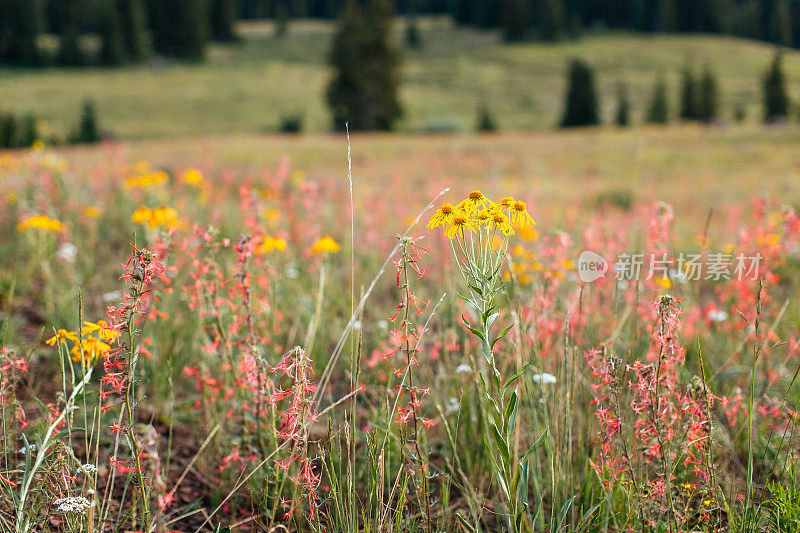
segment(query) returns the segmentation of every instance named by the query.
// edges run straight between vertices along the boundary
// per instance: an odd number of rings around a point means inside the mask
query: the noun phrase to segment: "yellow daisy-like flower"
[[[493,227],[498,229],[506,236],[514,235],[514,230],[507,217],[500,211],[493,213],[491,223]]]
[[[515,201],[513,197],[512,196],[508,196],[501,199],[498,205],[502,207],[504,209],[511,209]]]
[[[486,198],[482,192],[478,190],[473,190],[468,197],[458,204],[457,208],[467,213],[468,215],[478,211],[480,207],[488,208],[494,205],[488,198]]]
[[[126,178],[124,183],[126,188],[147,188],[168,182],[169,176],[164,170],[154,170]]]
[[[97,335],[100,340],[112,342],[120,335],[119,332],[109,326],[106,321],[101,320],[95,323],[84,321],[84,326],[81,330],[81,334],[84,335],[98,331]]]
[[[84,215],[90,218],[98,218],[102,215],[103,211],[99,207],[93,206],[88,206],[84,208]]]
[[[71,349],[70,353],[74,362],[80,362],[85,369],[91,366],[101,355],[111,349],[111,346],[95,337],[90,336],[82,341],[75,344]]]
[[[285,240],[279,237],[272,237],[265,235],[261,243],[255,248],[254,253],[257,255],[261,255],[275,251],[285,251],[287,247],[287,244]]]
[[[476,230],[476,222],[469,217],[464,211],[457,211],[450,223],[445,230],[445,235],[451,239],[458,235],[463,236],[465,230],[474,231]]]
[[[437,210],[431,218],[426,227],[432,229],[441,226],[447,226],[453,218],[456,209],[449,203],[445,203]]]
[[[60,232],[64,230],[64,226],[63,223],[56,219],[43,215],[33,215],[26,218],[19,223],[18,223],[16,228],[18,232],[23,232],[29,229],[41,229],[45,231],[51,231]]]
[[[337,252],[340,250],[340,246],[332,237],[326,236],[317,240],[310,250],[310,254],[320,254],[328,252]]]
[[[518,226],[524,227],[529,223],[535,225],[535,222],[527,210],[525,202],[519,200],[514,202],[511,208],[510,216],[513,223]]]
[[[146,224],[151,228],[156,228],[161,226],[174,227],[178,225],[178,215],[176,210],[167,206],[163,206],[151,209],[141,205],[131,216],[131,221],[138,224]]]
[[[202,172],[195,168],[191,168],[182,173],[182,179],[183,183],[193,186],[198,187],[202,185],[204,181],[204,177]]]
[[[478,212],[475,216],[475,220],[479,226],[483,224],[488,224],[492,221],[493,215],[492,210],[487,209],[483,209]]]
[[[44,342],[52,347],[58,342],[65,342],[67,339],[74,342],[79,340],[76,334],[76,332],[68,331],[64,329],[58,329],[55,335]]]

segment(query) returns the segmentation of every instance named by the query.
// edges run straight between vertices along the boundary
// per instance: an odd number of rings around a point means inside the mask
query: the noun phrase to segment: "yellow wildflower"
[[[471,214],[478,211],[479,207],[492,207],[494,204],[489,199],[484,196],[482,192],[478,190],[473,190],[467,198],[458,204],[457,208],[469,214]]]
[[[507,217],[501,212],[497,211],[492,215],[492,219],[491,223],[493,227],[500,230],[504,235],[509,236],[514,234],[514,231]]]
[[[327,252],[336,252],[340,250],[340,246],[332,237],[326,236],[317,240],[310,250],[311,254],[319,254]]]
[[[445,230],[445,235],[451,239],[458,235],[463,236],[465,230],[474,231],[476,230],[476,224],[474,220],[470,219],[466,213],[462,211],[457,211],[454,215],[450,223]]]
[[[535,222],[530,215],[527,210],[525,202],[519,200],[514,202],[511,208],[511,218],[514,224],[523,227],[528,223],[535,224]]]
[[[203,173],[199,170],[195,168],[191,168],[182,173],[182,180],[185,184],[197,187],[199,187],[203,184],[204,180]]]
[[[156,170],[128,177],[125,181],[125,186],[128,188],[147,188],[164,183],[168,180],[169,176],[164,170]]]
[[[117,331],[109,326],[105,320],[101,320],[95,323],[84,321],[84,326],[81,330],[81,334],[84,335],[98,331],[97,335],[101,341],[112,341],[120,335]]]
[[[41,229],[47,231],[52,231],[61,232],[64,228],[63,224],[58,220],[44,215],[34,215],[26,218],[17,225],[17,231],[23,232],[29,229]]]
[[[537,241],[539,238],[539,234],[537,230],[530,225],[526,225],[519,228],[519,234],[523,239],[531,241]]]
[[[70,351],[73,362],[81,362],[83,367],[87,368],[99,358],[101,354],[111,349],[111,346],[95,337],[90,336],[82,341],[75,344]]]
[[[138,224],[146,224],[151,228],[157,228],[162,226],[171,227],[176,227],[179,221],[177,211],[171,207],[163,206],[151,209],[141,205],[131,216],[131,221]]]
[[[665,289],[667,289],[671,288],[672,284],[671,280],[667,277],[659,277],[654,280],[657,285]]]
[[[434,213],[426,227],[432,229],[441,226],[447,226],[452,219],[455,213],[454,207],[449,203],[445,203]]]
[[[285,251],[287,247],[287,244],[285,240],[279,237],[271,237],[265,234],[260,245],[255,248],[254,252],[258,255],[261,255],[275,251]]]
[[[77,341],[79,340],[76,334],[76,332],[68,331],[64,329],[58,329],[55,335],[44,342],[52,347],[58,342],[65,342],[66,340]]]
[[[88,206],[84,208],[84,215],[91,218],[97,218],[101,217],[103,212],[101,208],[94,206]]]

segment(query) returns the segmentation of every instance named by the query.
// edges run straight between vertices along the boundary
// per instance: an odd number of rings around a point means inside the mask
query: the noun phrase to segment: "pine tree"
[[[768,40],[781,46],[790,46],[792,42],[792,25],[791,14],[787,0],[779,0],[774,8],[770,25],[770,34]]]
[[[647,117],[647,122],[655,124],[666,124],[669,119],[669,113],[667,99],[667,91],[665,82],[663,77],[659,76],[654,89],[652,100],[649,107]]]
[[[405,36],[406,43],[409,48],[418,49],[422,47],[422,41],[417,21],[416,15],[411,15],[407,17],[406,23]]]
[[[279,1],[276,6],[274,15],[275,21],[275,35],[280,38],[285,36],[288,32],[288,29],[290,14],[288,7],[283,1]]]
[[[694,73],[690,66],[687,65],[683,71],[682,77],[680,118],[684,120],[696,120],[699,118],[698,91]]]
[[[549,41],[557,40],[562,34],[565,28],[565,21],[566,15],[563,0],[540,0],[540,4],[539,27],[542,39]]]
[[[194,61],[204,60],[209,34],[209,19],[208,0],[172,0],[175,7],[175,25],[173,29],[175,36],[173,47],[173,55],[177,58]]]
[[[351,130],[390,130],[402,113],[398,95],[398,70],[400,58],[390,39],[391,17],[391,4],[386,0],[371,0],[362,8],[354,1],[350,0],[346,4],[338,25],[338,30],[332,44],[330,60],[334,70],[334,76],[327,88],[326,98],[333,116],[334,129],[341,130],[348,121]]]
[[[0,62],[26,66],[37,66],[43,64],[43,58],[38,45],[38,37],[42,30],[42,4],[40,0],[0,0]]]
[[[520,41],[527,37],[530,31],[532,24],[532,8],[530,0],[502,0],[498,17],[504,40],[508,42]]]
[[[710,123],[717,119],[718,115],[718,94],[716,78],[708,65],[704,71],[700,84],[698,102],[698,119],[706,123]]]
[[[770,122],[782,120],[786,118],[788,114],[789,103],[786,89],[785,78],[782,67],[782,54],[777,51],[770,68],[764,76],[762,86],[763,90],[764,120]]]
[[[619,83],[617,87],[617,108],[615,116],[615,124],[622,127],[628,126],[630,122],[630,104],[627,87],[624,83]]]
[[[485,102],[481,102],[477,109],[476,130],[480,132],[493,132],[498,130],[497,124],[488,107],[488,106]]]
[[[19,134],[19,138],[17,144],[18,147],[25,148],[31,147],[35,141],[40,139],[38,128],[38,122],[34,115],[30,114],[26,114],[23,118]]]
[[[0,113],[0,148],[13,148],[17,147],[17,136],[18,138],[16,118],[12,113]]]
[[[86,100],[83,105],[83,109],[81,119],[76,137],[76,142],[87,144],[97,143],[100,139],[97,123],[95,106],[93,100]]]
[[[596,125],[600,123],[598,111],[598,104],[592,70],[588,65],[580,60],[574,59],[571,64],[568,75],[568,85],[563,118],[561,122],[561,127],[570,127]]]
[[[81,14],[84,6],[82,0],[60,0],[60,5],[61,26],[59,34],[60,40],[56,60],[59,65],[66,66],[81,66],[85,64],[85,60],[83,52],[80,46]]]
[[[112,1],[102,7],[103,11],[101,18],[101,31],[102,45],[100,53],[100,63],[106,66],[119,66],[125,63],[126,59],[126,54],[119,14],[116,7]]]
[[[219,41],[227,42],[236,40],[235,24],[237,17],[237,5],[236,0],[211,0],[211,33],[214,40]]]
[[[150,54],[147,31],[147,15],[145,7],[142,0],[117,0],[117,4],[122,22],[122,32],[125,45],[125,52],[127,61],[134,63],[139,63],[145,61]]]

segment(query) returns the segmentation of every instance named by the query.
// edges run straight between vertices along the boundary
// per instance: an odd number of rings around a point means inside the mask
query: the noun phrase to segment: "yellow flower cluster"
[[[110,350],[120,333],[110,328],[104,319],[96,323],[84,322],[84,327],[81,328],[81,339],[76,332],[58,328],[54,336],[45,341],[49,346],[54,346],[58,343],[67,347],[67,341],[71,342],[70,354],[74,362],[80,362],[84,370],[88,369],[101,355]]]
[[[202,186],[204,182],[204,178],[203,173],[199,170],[195,168],[191,168],[182,173],[181,179],[183,183],[191,186],[198,187]]]
[[[515,200],[511,197],[506,197],[496,203],[484,196],[480,190],[471,191],[470,195],[455,206],[449,203],[443,204],[433,215],[427,225],[428,228],[442,227],[446,236],[451,239],[457,236],[463,236],[466,231],[475,232],[482,228],[486,228],[490,230],[499,230],[504,236],[515,235],[515,228],[524,228],[529,224],[535,224],[527,209],[526,202]]]
[[[147,188],[164,183],[168,182],[169,175],[164,170],[148,170],[148,171],[126,178],[125,183],[126,188]]]
[[[90,218],[97,218],[102,217],[103,211],[100,207],[90,205],[84,208],[84,215]]]
[[[285,240],[279,237],[273,237],[266,235],[262,238],[262,242],[255,248],[254,253],[257,255],[261,255],[275,251],[285,251],[287,247],[287,244]]]
[[[32,215],[19,222],[16,227],[17,231],[22,232],[31,229],[40,229],[46,231],[52,231],[59,232],[63,231],[64,227],[63,223],[56,219],[43,215]]]
[[[146,224],[151,228],[157,228],[163,226],[171,228],[177,226],[179,222],[177,211],[171,207],[163,206],[151,209],[145,206],[141,206],[131,215],[131,221],[138,224]]]
[[[310,250],[310,254],[320,254],[328,252],[337,252],[340,250],[340,246],[332,237],[326,236],[317,240]]]

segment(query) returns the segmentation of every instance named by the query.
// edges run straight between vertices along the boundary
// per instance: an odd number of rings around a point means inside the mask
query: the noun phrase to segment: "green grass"
[[[760,78],[772,58],[773,48],[766,44],[725,37],[604,34],[586,36],[580,40],[553,44],[504,45],[497,33],[457,28],[444,18],[423,19],[420,25],[424,47],[420,50],[404,50],[402,98],[406,113],[399,129],[409,131],[442,128],[472,130],[478,101],[486,101],[502,129],[548,128],[557,123],[562,104],[565,67],[569,58],[581,56],[595,66],[605,120],[614,116],[616,83],[624,81],[629,85],[635,123],[642,120],[657,74],[664,74],[668,84],[672,111],[676,112],[680,70],[688,60],[699,69],[709,63],[719,75],[722,117],[731,118],[734,105],[745,105],[750,122],[760,119]],[[301,21],[293,24],[285,38],[277,40],[269,23],[250,23],[241,25],[242,43],[212,47],[206,64],[163,64],[116,70],[92,69],[0,70],[0,101],[6,110],[35,113],[47,121],[51,129],[66,135],[77,123],[82,99],[92,97],[98,102],[101,127],[124,139],[275,131],[281,116],[302,112],[307,130],[324,131],[331,126],[324,100],[324,86],[331,75],[325,59],[334,27],[328,22]],[[800,86],[790,83],[800,77],[800,52],[788,51],[784,60],[792,96],[800,98]],[[402,24],[398,22],[397,41],[402,44]]]

